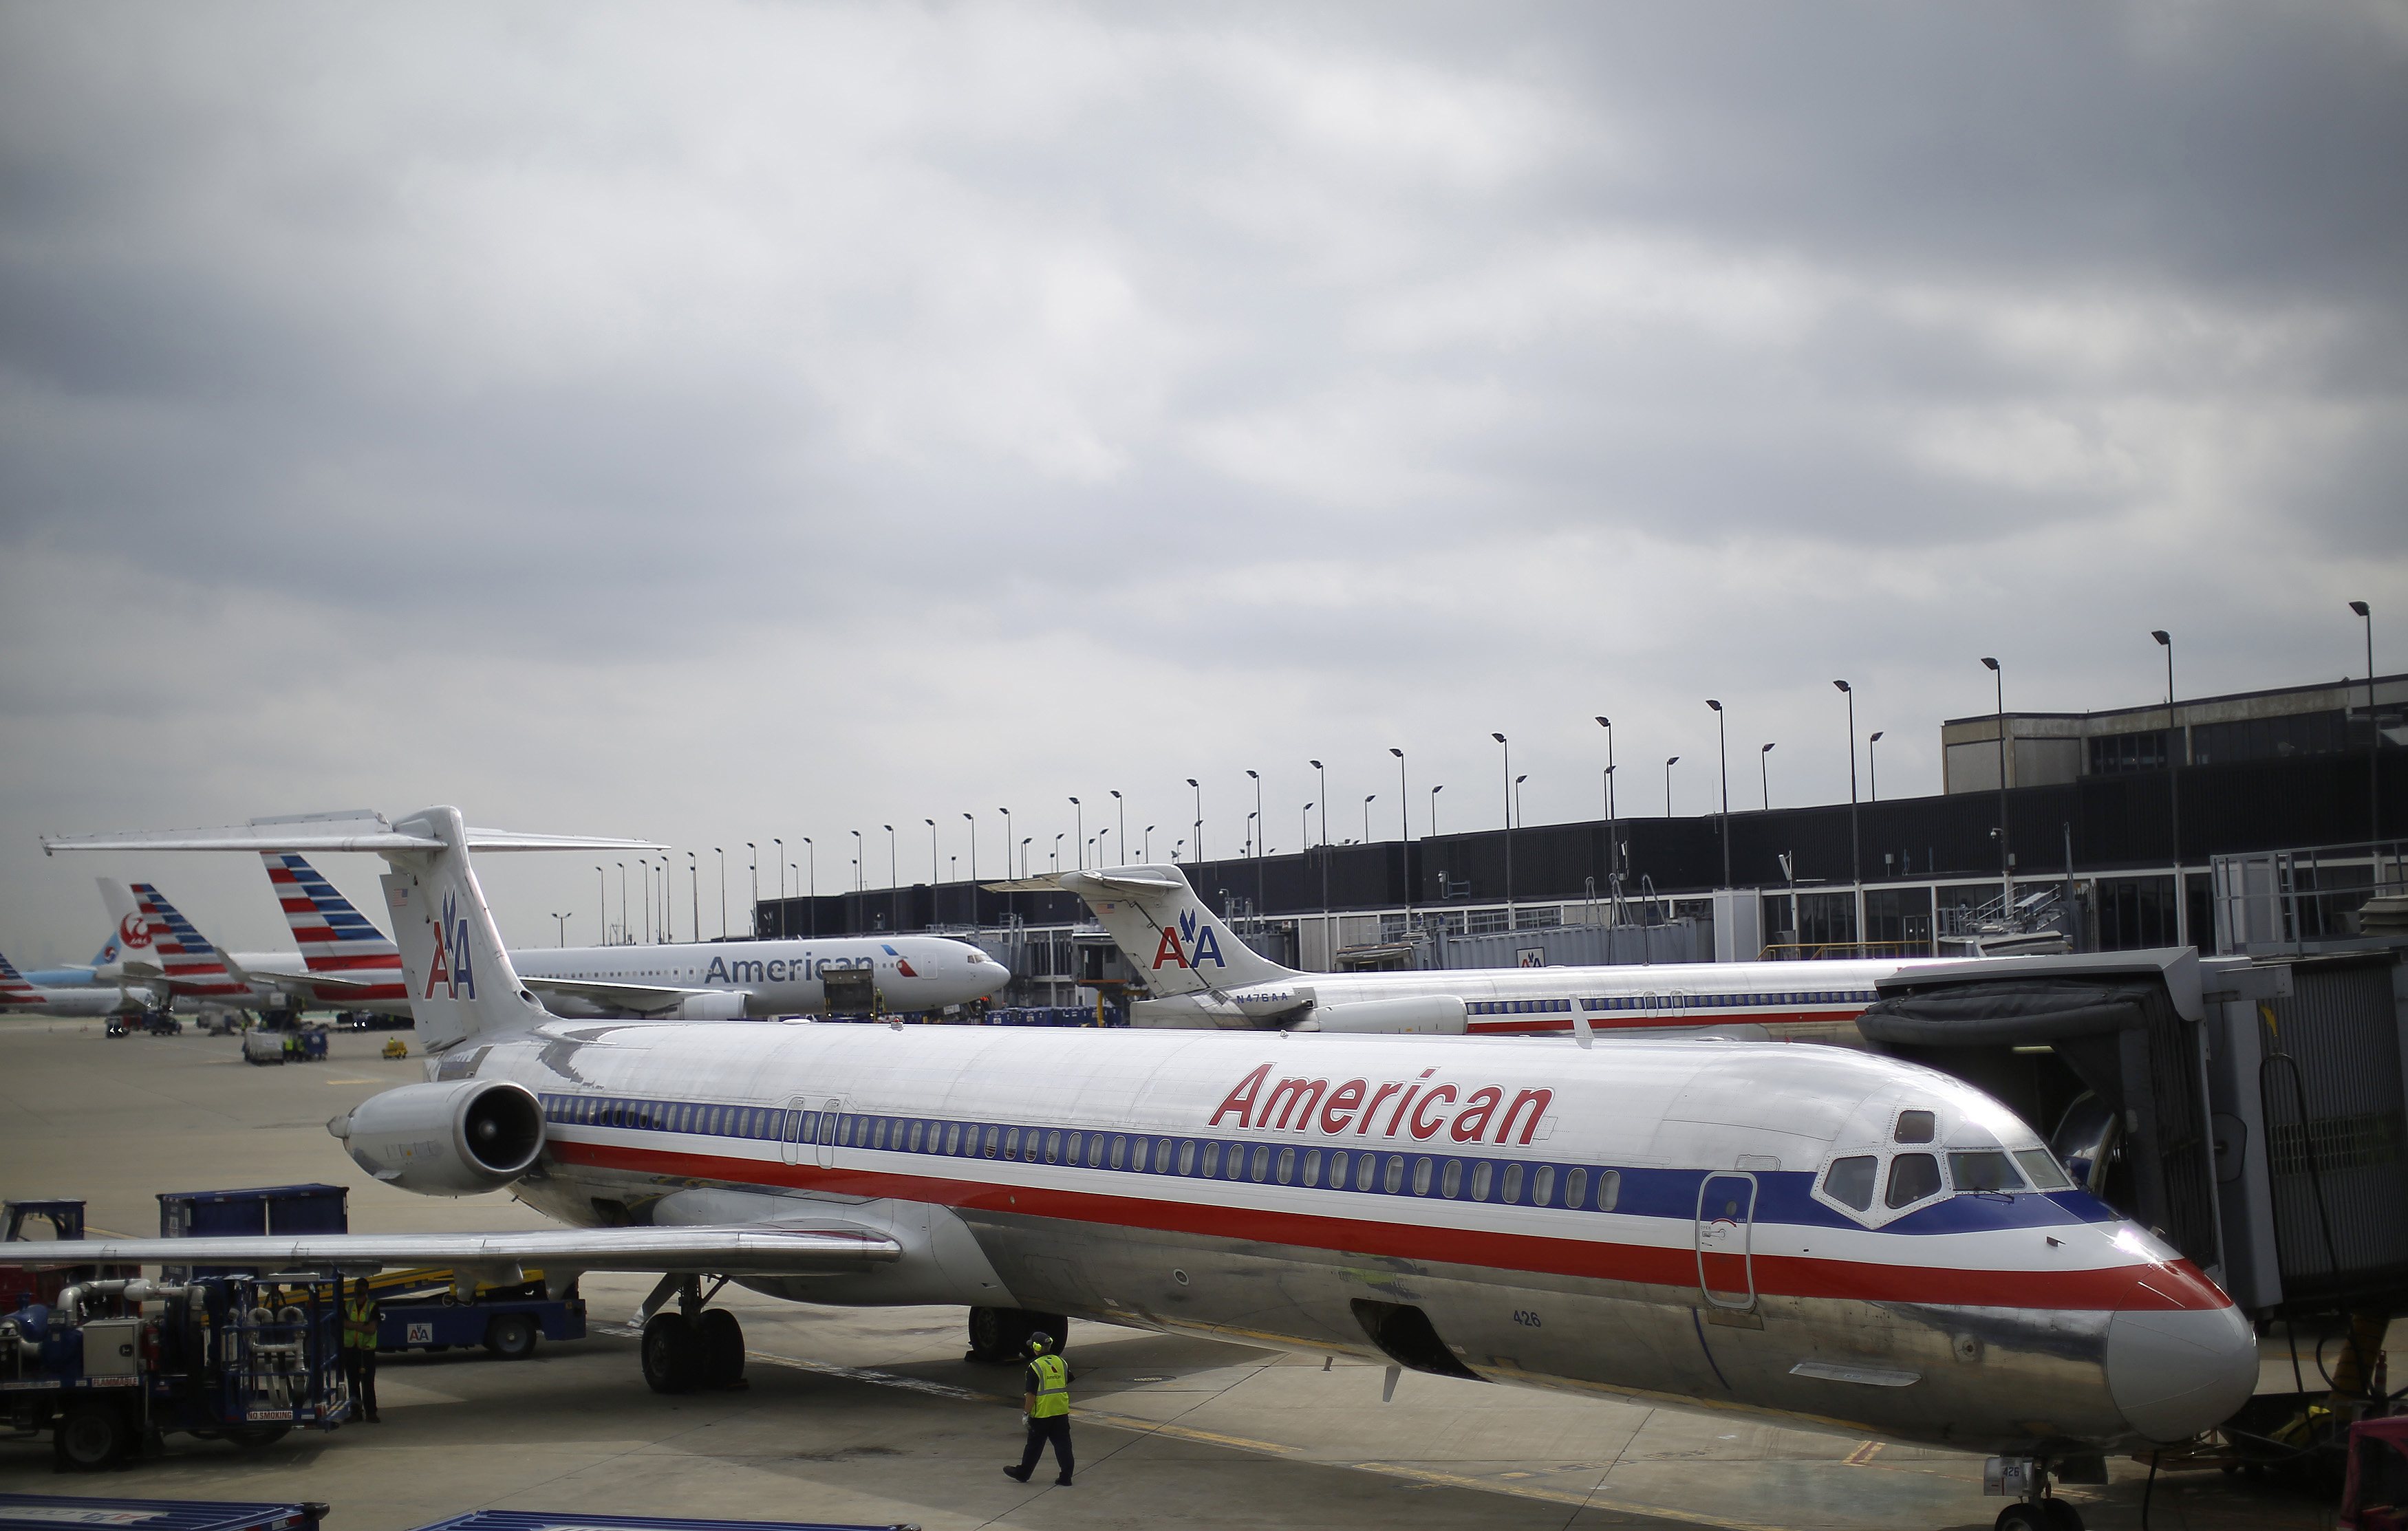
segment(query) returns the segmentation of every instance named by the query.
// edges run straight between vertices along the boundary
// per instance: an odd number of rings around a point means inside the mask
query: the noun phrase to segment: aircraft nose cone
[[[2184,1440],[2229,1418],[2254,1392],[2259,1372],[2257,1347],[2252,1328],[2235,1307],[2218,1309],[2117,1312],[2108,1325],[2104,1368],[2109,1393],[2128,1423],[2144,1438],[2164,1443]]]

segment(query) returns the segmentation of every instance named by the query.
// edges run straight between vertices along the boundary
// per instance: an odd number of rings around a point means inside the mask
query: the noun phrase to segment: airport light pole
[[[597,874],[597,888],[599,909],[598,928],[603,937],[602,945],[609,944],[609,929],[607,886],[607,874],[603,866],[597,865],[595,868]]]
[[[1376,794],[1366,794],[1363,800],[1364,809],[1364,837],[1363,842],[1367,846],[1369,842],[1369,805],[1376,799]]]
[[[1118,822],[1118,828],[1123,845],[1122,855],[1126,856],[1126,824],[1125,801],[1120,790],[1109,790],[1111,796],[1114,801]]]
[[[619,944],[633,944],[628,928],[628,904],[626,888],[625,865],[623,861],[614,864],[621,874],[622,891],[622,916],[620,923],[621,940]]]
[[[1666,817],[1668,821],[1673,817],[1671,789],[1671,768],[1681,757],[1676,754],[1667,758],[1665,765],[1665,783]]]
[[[722,940],[725,938],[728,933],[725,880],[724,848],[713,847],[718,859],[719,898],[722,920]]]
[[[1727,743],[1727,726],[1724,707],[1718,700],[1708,699],[1707,704],[1716,716],[1721,800],[1720,837],[1722,842],[1723,867],[1722,887],[1727,890],[1731,886]]]
[[[1311,815],[1314,803],[1307,802],[1300,810],[1300,842],[1309,851],[1312,845],[1311,823]]]
[[[1326,769],[1322,761],[1315,759],[1307,762],[1317,773],[1319,794],[1318,801],[1321,807],[1321,843],[1326,851],[1328,842],[1326,820],[1326,806],[1328,799],[1326,789]]]
[[[1005,877],[1008,881],[1013,877],[1012,866],[1013,840],[1011,835],[1011,810],[1006,807],[998,809],[1005,822]],[[1007,916],[1016,909],[1016,905],[1007,901]],[[1025,876],[1025,864],[1022,875]]]
[[[698,852],[689,851],[690,894],[693,937],[693,940],[699,945],[701,940],[699,920],[698,883]]]
[[[1619,850],[1614,804],[1614,756],[1612,728],[1610,718],[1598,714],[1595,720],[1605,732],[1608,749],[1608,761],[1604,768],[1602,780],[1608,832],[1608,859],[1606,867],[1609,888],[1612,888],[1619,874],[1618,864]]]
[[[1500,745],[1505,795],[1504,808],[1506,823],[1504,840],[1505,861],[1505,888],[1509,931],[1512,928],[1514,900],[1513,892],[1512,786],[1509,739],[1503,733],[1492,731],[1492,738]]]
[[[1027,876],[1028,868],[1029,849],[1033,840],[1033,837],[1023,837],[1020,841],[1021,860],[1021,874],[1024,879]]]
[[[1200,863],[1203,859],[1204,836],[1200,801],[1200,786],[1197,779],[1190,778],[1185,781],[1195,791],[1195,818],[1192,830],[1194,840],[1193,860]]]
[[[569,917],[566,913],[555,911],[552,913],[558,925],[558,946],[565,949],[566,920]]]
[[[971,813],[965,811],[962,815],[968,826],[967,832],[969,842],[970,877],[969,891],[970,922],[974,930],[981,928],[979,903],[980,887],[977,871],[975,818]]]
[[[935,911],[934,900],[936,888],[939,885],[939,848],[936,823],[933,818],[924,818],[924,822],[931,832],[931,880],[932,899],[931,911],[933,920]]]
[[[1868,736],[1867,760],[1869,794],[1871,801],[1878,803],[1877,743],[1885,735],[1883,731],[1874,731]]]
[[[778,866],[779,887],[778,896],[781,902],[785,896],[785,862],[782,837],[773,837],[773,853]]]
[[[1767,812],[1770,808],[1769,787],[1769,755],[1775,747],[1775,741],[1762,744],[1759,751],[1760,780],[1763,796],[1763,807]]]
[[[1850,751],[1851,808],[1851,862],[1852,884],[1861,886],[1861,866],[1857,790],[1856,738],[1853,710],[1853,687],[1846,680],[1835,680],[1832,684],[1846,697],[1846,716]]]
[[[1443,783],[1432,785],[1430,792],[1430,804],[1428,836],[1435,838],[1440,834],[1437,816],[1438,795],[1443,789]]]
[[[2013,906],[2013,861],[2009,838],[2007,723],[2003,708],[2003,683],[2002,669],[1997,657],[1984,656],[1980,662],[1993,674],[1998,712],[1999,832],[2001,858],[2002,918]]]
[[[1080,798],[1071,795],[1068,800],[1073,807],[1077,838],[1074,839],[1074,856],[1079,858],[1079,867],[1083,870],[1083,846],[1084,842],[1083,821],[1083,808]]]
[[[757,847],[756,842],[746,842],[750,869],[752,908],[748,922],[748,938],[758,936],[757,908],[758,900]]]
[[[2367,663],[2367,704],[2370,742],[2370,845],[2380,841],[2379,789],[2379,754],[2381,736],[2376,723],[2375,698],[2375,675],[2372,637],[2371,605],[2364,600],[2352,600],[2347,605],[2364,622]],[[2379,880],[2378,866],[2373,875]]]
[[[802,837],[802,842],[806,847],[806,872],[808,880],[807,909],[807,936],[816,938],[816,900],[815,845],[811,837]]]
[[[890,823],[882,826],[890,837],[890,890],[899,888],[899,878],[897,846],[895,828]]]
[[[1144,825],[1144,836],[1143,846],[1140,861],[1151,862],[1151,851],[1150,848],[1151,835],[1156,826],[1152,824]]]
[[[2165,651],[2167,677],[2167,700],[2168,721],[2166,750],[2169,773],[2170,823],[2175,909],[2178,930],[2187,920],[2183,882],[2179,800],[2179,767],[2188,751],[2179,746],[2185,736],[2176,715],[2173,652],[2170,633],[2165,630],[2152,630],[2152,637]]]
[[[1267,837],[1268,825],[1264,817],[1261,779],[1257,771],[1250,768],[1244,772],[1253,783],[1256,805],[1254,818],[1254,847],[1257,873],[1257,894],[1255,902],[1255,914],[1258,930],[1265,898],[1264,841]]]
[[[856,842],[853,865],[856,876],[855,896],[857,901],[866,892],[866,879],[865,866],[866,853],[863,833],[856,828],[849,832]],[[856,904],[855,920],[859,919],[858,904]]]
[[[1066,832],[1058,832],[1054,837],[1052,858],[1052,870],[1058,875],[1058,856],[1061,840],[1066,837]]]

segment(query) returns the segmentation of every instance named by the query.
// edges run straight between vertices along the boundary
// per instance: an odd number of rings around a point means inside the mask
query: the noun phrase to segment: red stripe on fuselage
[[[1042,1188],[553,1139],[549,1148],[566,1163],[735,1185],[773,1185],[872,1197],[892,1197],[961,1209],[1317,1249],[1342,1253],[1435,1261],[1508,1271],[1694,1288],[1699,1277],[1696,1250],[1441,1227]],[[2152,1310],[2225,1308],[2231,1302],[2187,1261],[2070,1271],[1967,1270],[1757,1253],[1752,1258],[1757,1292],[1769,1295],[1936,1305],[2088,1310]]]

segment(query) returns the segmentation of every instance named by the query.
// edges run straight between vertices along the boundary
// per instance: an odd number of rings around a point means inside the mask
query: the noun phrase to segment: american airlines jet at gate
[[[1517,1035],[1760,1026],[1771,1037],[1828,1037],[1845,1030],[1876,998],[1879,980],[1920,966],[1944,966],[1931,959],[1901,959],[1320,973],[1286,968],[1249,948],[1199,900],[1179,866],[1154,865],[1053,874],[988,887],[1000,891],[1070,891],[1082,896],[1139,973],[1153,996],[1129,1007],[1132,1025],[1440,1034]]]
[[[524,950],[512,953],[519,974],[558,1015],[585,1018],[732,1019],[838,1011],[920,1011],[968,1003],[1004,989],[1010,972],[974,945],[943,937],[893,937]],[[150,884],[99,880],[103,897],[123,937],[122,970],[132,981],[156,981],[189,1007],[275,1010],[336,1009],[408,1015],[398,948],[301,855],[267,852],[262,858],[299,952],[222,952]],[[267,822],[276,824],[339,824],[362,819],[350,813]]]
[[[375,1095],[330,1126],[358,1163],[396,1189],[450,1196],[505,1188],[569,1226],[555,1231],[84,1241],[39,1248],[58,1263],[258,1262],[275,1268],[443,1265],[472,1273],[539,1263],[555,1281],[586,1269],[660,1271],[640,1347],[647,1379],[663,1392],[735,1380],[744,1356],[734,1315],[706,1307],[705,1277],[809,1303],[969,1305],[974,1334],[1055,1314],[1372,1360],[1453,1377],[1726,1409],[1980,1452],[2048,1462],[2188,1437],[2223,1420],[2250,1394],[2258,1367],[2251,1328],[2218,1287],[2162,1242],[2071,1185],[2032,1130],[1992,1098],[1933,1069],[1850,1051],[1689,1039],[1585,1047],[1571,1039],[810,1025],[661,1024],[562,1022],[518,980],[469,864],[469,851],[580,844],[466,829],[456,809],[435,808],[370,833],[239,830],[47,842],[51,849],[360,850],[380,852],[429,1079]]]
[[[964,1004],[998,993],[1010,980],[1010,970],[971,943],[943,937],[898,936],[517,950],[511,955],[516,970],[557,1015],[586,1018],[731,1019],[838,1011],[923,1011]],[[340,1008],[378,1008],[407,1014],[398,948],[299,853],[265,853],[262,858],[306,965],[303,973],[267,971],[279,980],[307,982],[324,1000]],[[327,824],[363,817],[354,813],[265,822],[268,823]],[[247,957],[239,960],[254,977],[265,970]]]

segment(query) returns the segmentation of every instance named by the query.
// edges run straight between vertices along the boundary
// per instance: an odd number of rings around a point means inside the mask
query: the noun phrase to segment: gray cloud
[[[1661,807],[1660,760],[1712,754],[1706,694],[1731,702],[1734,751],[1773,738],[1776,799],[1843,794],[1847,762],[1828,679],[1855,677],[1898,791],[1935,788],[1934,723],[1987,706],[1972,654],[2007,651],[2020,705],[2118,705],[2156,694],[2152,625],[2177,629],[2186,688],[2315,680],[2358,663],[2344,597],[2401,608],[2408,24],[2380,4],[2278,7],[1329,9],[1008,6],[409,8],[22,7],[0,11],[0,949],[82,954],[85,873],[27,853],[36,830],[188,823],[339,804],[461,800],[480,821],[658,835],[685,846],[812,834],[849,877],[851,828],[983,814],[991,871],[1007,801],[1040,844],[1112,783],[1183,826],[1186,775],[1210,780],[1216,848],[1238,838],[1244,766],[1276,779],[1273,833],[1312,792],[1302,759],[1345,761],[1331,796],[1394,808],[1389,744],[1411,750],[1415,823],[1442,780],[1450,827],[1495,822],[1491,728],[1512,732],[1537,818],[1595,812],[1598,710],[1615,715],[1635,798]],[[494,873],[523,935],[587,892],[575,866]],[[193,869],[251,940],[277,934],[247,871]]]

